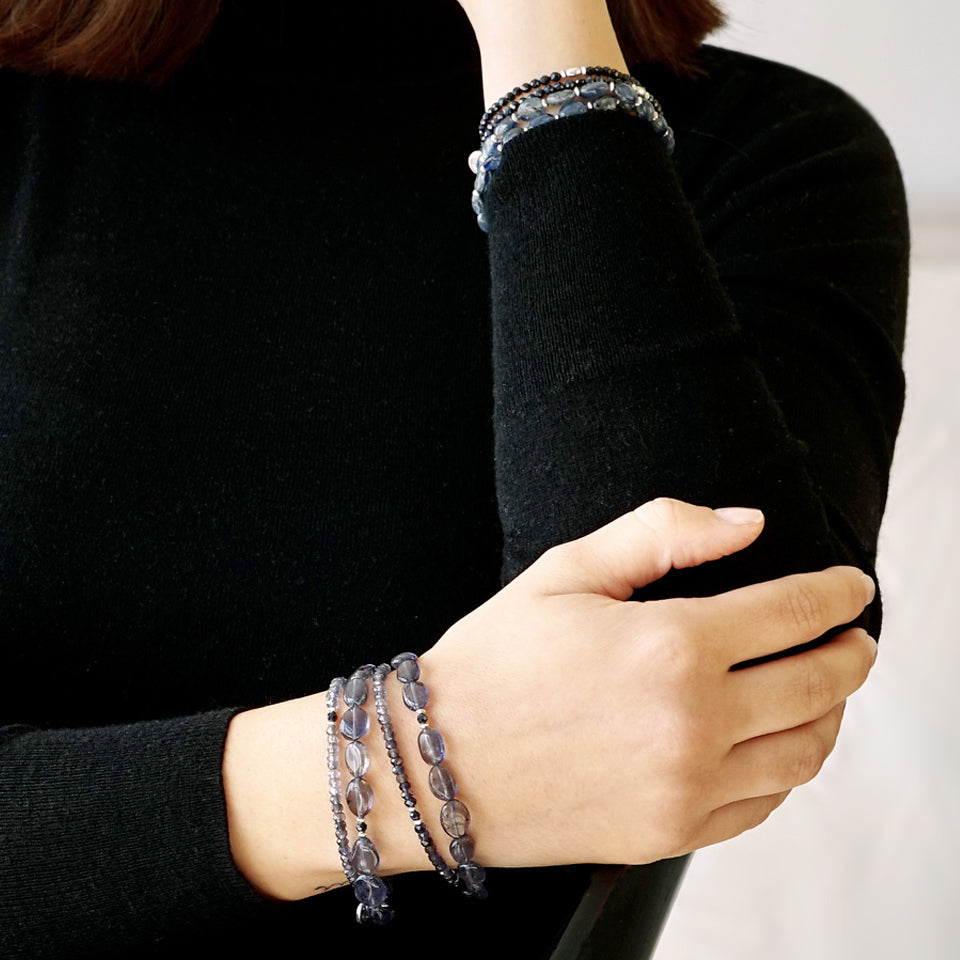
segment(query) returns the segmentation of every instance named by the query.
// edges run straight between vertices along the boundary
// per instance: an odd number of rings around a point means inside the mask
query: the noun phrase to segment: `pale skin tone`
[[[424,679],[432,693],[431,722],[445,734],[451,766],[471,814],[478,861],[489,867],[541,866],[574,862],[646,863],[728,839],[761,823],[795,787],[814,777],[836,742],[846,698],[863,684],[876,656],[876,643],[861,629],[846,629],[818,650],[730,673],[733,664],[796,646],[856,618],[873,596],[873,582],[854,567],[837,567],[746,587],[714,597],[638,603],[628,599],[634,591],[672,568],[699,565],[748,547],[762,531],[762,517],[734,523],[703,507],[662,499],[641,506],[588,536],[552,549],[489,601],[455,624],[421,658]],[[230,724],[222,766],[232,853],[239,869],[265,897],[294,900],[344,885],[328,804],[325,762],[325,693],[240,713]],[[485,102],[492,102],[517,84],[560,67],[594,64],[627,70],[603,0],[459,0],[475,29],[481,51]],[[377,801],[368,821],[386,875],[432,869],[414,833],[380,744],[367,777]],[[391,676],[387,685],[393,721],[420,810],[443,851],[445,845],[416,745],[417,725]],[[376,747],[376,724],[366,741]]]

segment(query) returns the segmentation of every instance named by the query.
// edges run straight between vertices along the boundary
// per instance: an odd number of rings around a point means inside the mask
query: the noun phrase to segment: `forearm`
[[[507,16],[500,5],[483,0],[461,0],[475,30],[480,49],[485,103],[492,103],[514,87],[534,77],[560,69],[581,65],[608,66],[625,72],[627,68],[610,19],[605,0],[529,0],[511,6]]]

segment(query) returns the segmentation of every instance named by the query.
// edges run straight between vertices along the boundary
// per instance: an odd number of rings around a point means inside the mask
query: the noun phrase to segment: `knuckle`
[[[813,733],[803,737],[795,754],[792,759],[791,768],[791,784],[800,785],[811,781],[819,772],[829,752],[828,746],[822,738]]]
[[[792,583],[789,587],[785,601],[787,612],[792,622],[806,633],[813,631],[819,634],[823,616],[823,603],[821,598],[809,583],[800,580]]]
[[[821,663],[814,661],[807,665],[798,682],[798,696],[814,716],[820,716],[831,703],[833,691],[833,685],[827,672]]]

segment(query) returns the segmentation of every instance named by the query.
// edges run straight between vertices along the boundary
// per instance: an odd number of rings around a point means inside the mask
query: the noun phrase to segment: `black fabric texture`
[[[872,572],[904,387],[901,373],[909,242],[902,178],[891,145],[866,108],[834,85],[796,69],[706,44],[699,53],[708,76],[683,81],[656,64],[630,65],[661,103],[678,145],[670,158],[647,125],[622,114],[588,114],[539,128],[509,143],[489,191],[490,236],[476,228],[467,161],[484,107],[477,45],[456,4],[371,5],[369,15],[288,1],[264,24],[261,4],[227,1],[210,41],[172,82],[160,88],[0,72],[0,819],[0,954],[7,958],[180,957],[189,946],[213,957],[295,956],[306,942],[319,952],[414,957],[446,944],[460,958],[509,955],[514,927],[545,957],[581,893],[589,868],[491,872],[487,902],[466,902],[431,874],[396,878],[392,927],[356,929],[349,889],[286,905],[261,901],[231,862],[219,767],[228,720],[239,710],[323,690],[332,676],[409,648],[422,650],[553,544],[578,536],[655,496],[764,509],[767,529],[748,551],[704,567],[670,574],[638,596],[703,595],[792,572],[850,562]],[[863,619],[875,637],[880,629],[880,597]]]

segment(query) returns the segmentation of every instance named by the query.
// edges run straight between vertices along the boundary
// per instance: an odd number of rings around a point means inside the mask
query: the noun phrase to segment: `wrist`
[[[486,3],[479,4],[478,9],[469,12],[480,49],[485,103],[492,103],[516,86],[533,78],[557,70],[580,65],[607,66],[624,72],[628,70],[604,0],[534,0],[510,9],[509,18]]]

